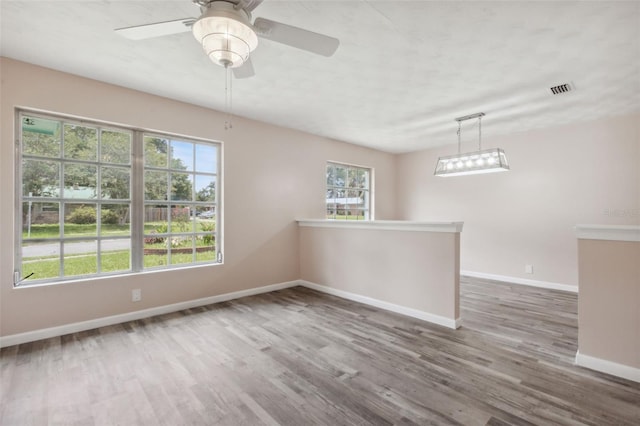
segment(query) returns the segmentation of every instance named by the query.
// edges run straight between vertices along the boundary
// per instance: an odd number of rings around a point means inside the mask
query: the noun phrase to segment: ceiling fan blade
[[[241,0],[241,2],[244,6],[243,5],[243,9],[249,12],[251,12],[263,2],[263,0]]]
[[[310,31],[278,22],[262,18],[256,18],[254,25],[257,34],[264,38],[324,56],[332,56],[339,46],[339,40],[335,38]]]
[[[250,57],[244,63],[244,64],[239,67],[233,68],[232,69],[233,74],[236,79],[242,79],[252,77],[255,75],[254,69]]]
[[[185,32],[190,31],[192,26],[196,19],[194,18],[185,18],[176,20],[155,23],[135,26],[116,29],[113,31],[131,40],[139,40]]]

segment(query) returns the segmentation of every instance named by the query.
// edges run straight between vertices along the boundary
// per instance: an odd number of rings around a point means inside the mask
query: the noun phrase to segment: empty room
[[[217,0],[63,1],[1,0],[0,15],[0,425],[631,425],[640,425],[640,1]]]

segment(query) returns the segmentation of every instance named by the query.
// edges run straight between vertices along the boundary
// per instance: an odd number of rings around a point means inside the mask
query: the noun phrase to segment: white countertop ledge
[[[581,239],[604,240],[621,241],[640,242],[640,226],[634,225],[576,225],[575,229],[577,238]]]
[[[383,220],[373,221],[335,220],[298,219],[298,225],[302,227],[314,227],[344,229],[392,230],[397,231],[432,232],[461,233],[464,222],[428,222],[406,221]]]

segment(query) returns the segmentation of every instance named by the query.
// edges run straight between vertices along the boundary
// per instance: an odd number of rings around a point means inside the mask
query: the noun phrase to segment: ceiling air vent
[[[573,90],[573,86],[569,83],[564,83],[566,84],[563,84],[551,87],[550,89],[553,95],[557,95],[568,92]]]

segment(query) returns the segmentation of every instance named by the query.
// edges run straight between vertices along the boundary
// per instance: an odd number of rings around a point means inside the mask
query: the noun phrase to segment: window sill
[[[408,221],[383,220],[371,221],[330,220],[326,219],[317,220],[313,219],[297,219],[298,225],[302,227],[314,227],[347,229],[365,229],[388,230],[403,231],[434,232],[461,233],[464,222],[430,222]]]

